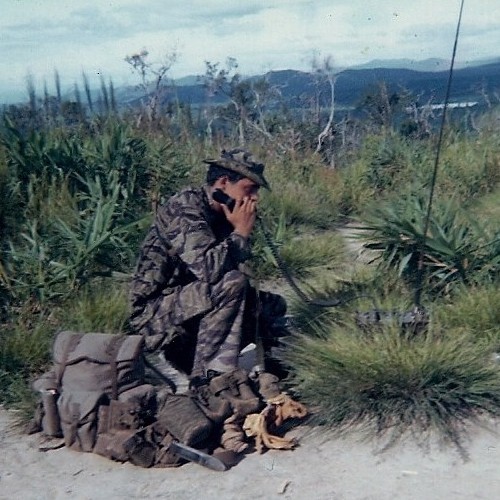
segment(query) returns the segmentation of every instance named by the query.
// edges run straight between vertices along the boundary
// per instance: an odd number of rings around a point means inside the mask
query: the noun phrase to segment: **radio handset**
[[[233,211],[236,201],[220,189],[215,189],[212,194],[212,198],[217,202],[226,205],[231,212]]]

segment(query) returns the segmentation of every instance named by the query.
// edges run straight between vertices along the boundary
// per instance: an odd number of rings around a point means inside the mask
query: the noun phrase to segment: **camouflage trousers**
[[[166,358],[176,367],[193,376],[205,374],[210,369],[223,372],[230,371],[238,366],[238,357],[242,348],[255,341],[257,331],[264,340],[264,346],[273,344],[272,325],[286,314],[286,302],[282,296],[269,292],[258,291],[250,285],[248,277],[240,271],[227,272],[218,283],[211,285],[204,282],[197,281],[175,289],[170,293],[156,300],[152,306],[154,313],[151,318],[138,333],[153,336],[161,335],[165,332],[175,330],[175,334],[167,337],[162,346]]]

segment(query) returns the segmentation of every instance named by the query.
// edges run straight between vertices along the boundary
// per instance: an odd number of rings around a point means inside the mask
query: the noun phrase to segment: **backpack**
[[[109,405],[111,401],[127,403],[127,411],[132,411],[135,403],[136,422],[131,425],[142,425],[147,418],[148,404],[150,413],[154,415],[154,397],[148,384],[144,384],[145,368],[143,354],[144,340],[142,336],[95,333],[80,333],[69,331],[62,331],[56,336],[53,346],[53,369],[35,382],[34,387],[42,393],[43,413],[42,427],[45,433],[52,436],[63,436],[67,447],[80,451],[92,451],[97,437],[99,407]],[[127,394],[141,386],[145,386],[143,392],[150,395],[145,407],[144,397],[130,403]]]
[[[214,424],[190,394],[172,394],[169,387],[157,387],[145,382],[144,336],[140,336],[62,331],[56,336],[53,346],[53,368],[38,379],[32,386],[42,394],[42,410],[41,429],[48,436],[63,437],[65,446],[77,451],[92,452],[120,462],[128,461],[143,467],[165,467],[181,465],[184,461],[170,451],[169,446],[173,439],[188,445],[205,448],[213,436]]]

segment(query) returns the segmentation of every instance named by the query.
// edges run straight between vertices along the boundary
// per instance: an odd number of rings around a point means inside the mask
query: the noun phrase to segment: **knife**
[[[169,451],[176,454],[182,458],[206,467],[216,471],[226,471],[227,467],[221,460],[208,454],[184,444],[183,444],[178,441],[173,441],[169,446]]]

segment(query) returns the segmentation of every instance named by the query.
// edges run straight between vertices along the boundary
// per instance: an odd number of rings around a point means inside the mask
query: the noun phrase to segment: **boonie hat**
[[[238,173],[248,178],[260,186],[270,190],[269,184],[263,175],[264,169],[264,164],[253,161],[251,153],[242,149],[237,148],[229,151],[222,150],[220,158],[203,160],[206,163],[210,165],[217,165],[224,168]]]

